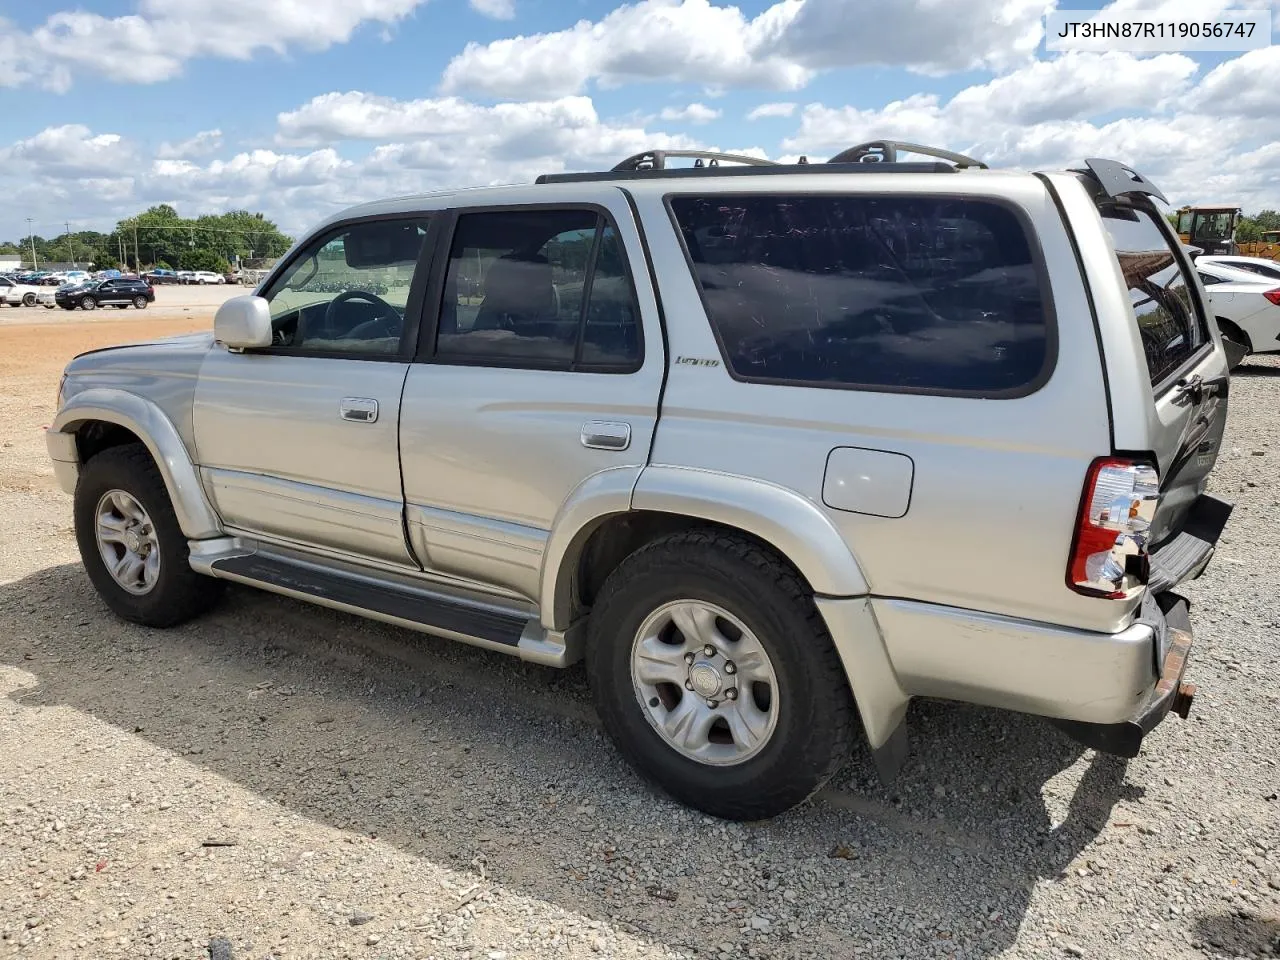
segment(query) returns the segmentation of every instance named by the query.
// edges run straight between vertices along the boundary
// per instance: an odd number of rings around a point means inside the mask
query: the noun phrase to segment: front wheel
[[[109,448],[90,459],[82,469],[75,491],[74,508],[76,540],[89,578],[108,607],[123,619],[154,627],[169,627],[185,621],[206,610],[220,594],[221,582],[196,573],[189,565],[189,548],[172,507],[162,478],[147,449],[139,443]]]
[[[97,305],[96,301],[91,297],[86,296],[81,300],[80,305],[82,309],[87,311],[95,309]]]
[[[139,310],[147,309],[148,302],[146,297],[140,295],[134,298],[133,303],[134,307]]]
[[[763,819],[786,811],[820,788],[849,754],[854,726],[853,701],[836,651],[806,585],[787,564],[748,539],[708,529],[675,534],[652,542],[627,558],[608,578],[594,606],[589,623],[587,668],[596,704],[607,732],[634,766],[678,800],[719,817],[742,820]]]
[[[22,306],[31,307],[35,306],[37,302],[37,298],[36,294],[28,292],[22,296]]]

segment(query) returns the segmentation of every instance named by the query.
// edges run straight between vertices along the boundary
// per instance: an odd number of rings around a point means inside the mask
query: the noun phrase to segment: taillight
[[[1155,468],[1146,463],[1116,458],[1100,458],[1091,465],[1087,475],[1067,577],[1068,587],[1084,595],[1123,600],[1146,583],[1148,564],[1147,551],[1150,527],[1159,501],[1159,477]]]
[[[1273,304],[1280,306],[1280,287],[1266,292],[1262,295]]]

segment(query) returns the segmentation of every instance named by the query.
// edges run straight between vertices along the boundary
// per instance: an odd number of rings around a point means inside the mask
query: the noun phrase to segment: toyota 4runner
[[[1186,601],[1172,591],[1207,565],[1231,506],[1204,493],[1227,418],[1227,356],[1197,278],[1144,177],[1112,160],[1052,173],[997,171],[947,150],[879,141],[812,165],[693,153],[694,166],[671,167],[662,151],[636,155],[609,172],[544,176],[534,184],[375,201],[334,216],[296,246],[253,294],[225,302],[210,333],[89,352],[67,366],[47,444],[62,486],[74,495],[75,531],[89,578],[112,611],[146,626],[171,626],[206,610],[229,580],[563,668],[583,658],[603,725],[632,764],[680,800],[723,818],[759,818],[783,811],[815,792],[847,754],[859,727],[882,774],[892,776],[907,754],[904,718],[911,697],[939,697],[1047,716],[1087,745],[1127,757],[1170,710],[1186,715],[1193,689],[1182,681],[1192,636]],[[900,149],[933,159],[902,163]]]

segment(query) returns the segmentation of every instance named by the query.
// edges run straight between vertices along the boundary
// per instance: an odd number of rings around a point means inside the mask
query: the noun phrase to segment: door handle
[[[582,445],[587,448],[620,451],[629,448],[631,437],[630,423],[606,421],[588,421],[583,424],[580,436]]]
[[[340,415],[342,419],[355,422],[370,423],[374,422],[378,419],[379,407],[377,399],[368,398],[357,398],[349,397],[342,400],[340,404]]]

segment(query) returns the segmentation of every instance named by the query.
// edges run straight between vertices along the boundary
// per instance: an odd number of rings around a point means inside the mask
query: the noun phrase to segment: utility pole
[[[77,259],[75,254],[76,252],[73,239],[71,235],[69,221],[64,221],[66,231],[67,243],[72,256],[73,269],[78,269]]]
[[[136,218],[131,222],[133,230],[135,262],[135,273],[140,276],[141,275],[140,254],[138,244]]]
[[[25,218],[28,225],[29,239],[31,247],[32,259],[32,271],[38,270],[38,263],[36,257],[36,250],[34,242],[33,223],[33,218]]]

